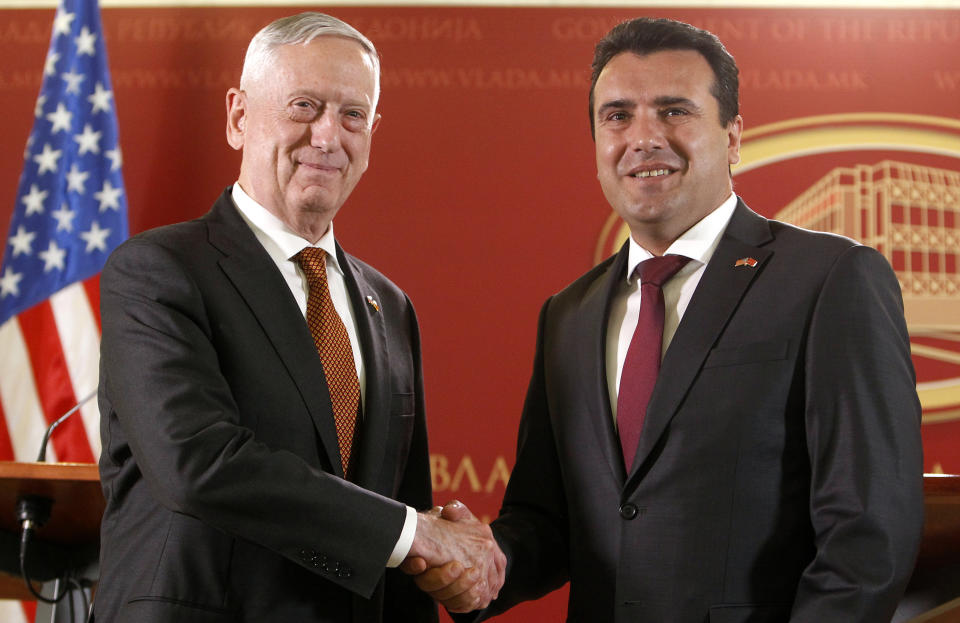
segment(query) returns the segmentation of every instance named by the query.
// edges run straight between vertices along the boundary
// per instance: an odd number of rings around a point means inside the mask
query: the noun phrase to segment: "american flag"
[[[122,178],[116,114],[97,0],[63,0],[55,14],[50,45],[43,69],[43,81],[34,112],[33,126],[24,155],[24,163],[0,269],[0,460],[35,461],[47,425],[96,390],[98,377],[99,317],[98,275],[109,252],[127,237],[127,206]],[[47,458],[75,462],[95,462],[100,454],[99,415],[95,400],[89,400],[52,438]],[[33,604],[1,603],[0,614],[5,622],[32,620]]]
[[[0,269],[0,459],[35,461],[46,426],[96,389],[98,377],[99,319],[98,275],[109,253],[128,236],[127,209],[122,174],[116,113],[97,0],[62,0],[54,18],[49,50],[44,64],[42,87],[35,106],[33,126],[24,155],[24,163]],[[100,449],[96,400],[89,400],[78,413],[55,432],[47,457],[61,461],[96,462]]]

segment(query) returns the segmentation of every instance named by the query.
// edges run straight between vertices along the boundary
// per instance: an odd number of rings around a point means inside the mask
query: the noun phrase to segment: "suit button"
[[[638,510],[637,506],[631,503],[626,503],[621,506],[619,510],[621,517],[627,520],[632,520],[638,516]]]

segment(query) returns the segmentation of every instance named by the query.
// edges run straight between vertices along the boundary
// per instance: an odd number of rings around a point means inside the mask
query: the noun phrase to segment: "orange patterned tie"
[[[326,378],[332,404],[344,474],[349,477],[351,451],[359,412],[360,390],[351,343],[345,326],[330,297],[326,271],[325,250],[307,246],[294,257],[305,273],[309,286],[306,319],[320,357]]]

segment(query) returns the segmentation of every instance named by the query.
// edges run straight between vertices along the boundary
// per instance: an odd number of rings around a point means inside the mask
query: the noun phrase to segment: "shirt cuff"
[[[386,568],[394,568],[399,566],[407,556],[412,546],[416,532],[417,522],[417,513],[412,507],[408,506],[406,508],[407,513],[404,525],[399,538],[386,564]]]

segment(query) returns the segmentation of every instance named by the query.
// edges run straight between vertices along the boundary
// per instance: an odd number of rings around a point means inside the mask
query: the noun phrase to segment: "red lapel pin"
[[[751,257],[745,257],[738,259],[735,263],[735,267],[746,266],[751,268],[755,268],[759,262],[757,260]]]

